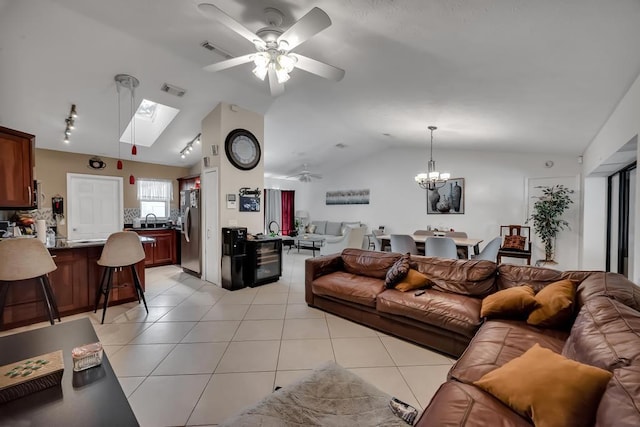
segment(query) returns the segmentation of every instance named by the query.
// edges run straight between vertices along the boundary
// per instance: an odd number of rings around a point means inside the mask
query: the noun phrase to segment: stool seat
[[[50,322],[54,325],[54,316],[61,320],[54,294],[49,282],[47,274],[58,269],[49,252],[41,241],[35,238],[14,238],[0,241],[0,323],[2,321],[8,288],[10,283],[29,279],[38,278],[43,292]]]
[[[126,231],[113,233],[108,237],[97,264],[105,267],[100,283],[96,291],[94,313],[97,311],[101,298],[104,294],[104,301],[102,319],[101,323],[104,323],[109,297],[113,284],[112,279],[113,273],[116,268],[128,267],[131,269],[138,302],[142,299],[147,313],[148,313],[147,305],[137,272],[134,265],[146,258],[138,233]]]

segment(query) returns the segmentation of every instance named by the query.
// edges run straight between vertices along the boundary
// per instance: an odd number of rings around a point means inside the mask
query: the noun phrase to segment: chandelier
[[[431,132],[430,159],[428,163],[428,169],[427,173],[420,173],[415,176],[415,180],[421,188],[430,190],[432,191],[443,186],[450,177],[450,173],[441,173],[436,170],[435,162],[433,159],[433,131],[437,129],[436,125],[427,127]]]

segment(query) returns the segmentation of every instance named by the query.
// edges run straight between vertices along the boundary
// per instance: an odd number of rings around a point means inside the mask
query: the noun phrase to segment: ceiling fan
[[[322,175],[312,173],[308,168],[308,164],[304,163],[301,172],[298,173],[290,176],[285,177],[288,178],[297,178],[299,181],[304,182],[310,182],[314,179],[322,179]]]
[[[332,24],[328,15],[319,8],[315,7],[286,30],[279,27],[282,23],[283,15],[279,10],[272,8],[265,9],[268,26],[254,33],[211,3],[201,3],[197,7],[203,15],[216,20],[242,36],[254,45],[256,52],[212,64],[203,69],[214,72],[251,62],[256,65],[252,72],[263,81],[268,74],[271,94],[275,96],[282,94],[284,90],[284,83],[290,78],[289,74],[295,67],[331,80],[339,81],[344,77],[345,71],[341,69],[299,54],[293,53],[292,50]]]

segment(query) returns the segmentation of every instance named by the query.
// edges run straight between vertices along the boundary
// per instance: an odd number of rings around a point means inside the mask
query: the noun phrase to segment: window
[[[167,219],[170,215],[170,203],[173,198],[173,186],[172,181],[168,180],[147,179],[146,178],[137,179],[137,196],[140,203],[140,216],[144,218],[149,214],[155,214],[157,218]]]

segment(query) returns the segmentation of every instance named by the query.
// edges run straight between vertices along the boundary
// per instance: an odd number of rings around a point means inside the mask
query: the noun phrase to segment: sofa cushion
[[[535,344],[531,349],[497,369],[488,373],[474,384],[493,395],[520,414],[533,419],[535,425],[539,427],[566,426],[593,426],[598,405],[612,374],[606,370],[574,361],[552,351]]]
[[[537,303],[535,298],[533,289],[528,286],[520,286],[501,290],[484,298],[482,302],[481,313],[481,317],[485,317],[490,318],[494,317],[505,318],[524,318],[536,307]]]
[[[464,295],[483,297],[495,291],[495,280],[496,264],[490,261],[484,260],[476,260],[448,259],[435,257],[413,256],[411,258],[413,268],[428,276],[433,283],[434,288],[443,291]]]
[[[536,293],[543,289],[546,285],[565,279],[575,280],[579,282],[590,276],[594,272],[586,271],[568,271],[564,272],[557,270],[545,268],[522,265],[500,264],[498,267],[497,281],[496,281],[498,289],[505,289],[511,287],[526,285],[531,286]]]
[[[538,292],[535,297],[538,306],[532,311],[527,319],[527,323],[535,326],[548,327],[565,327],[573,319],[574,309],[574,302],[577,282],[567,279],[552,283]]]
[[[307,233],[313,234],[316,233],[317,227],[318,226],[314,224],[310,224],[306,226],[305,231]]]
[[[636,285],[621,274],[615,273],[594,272],[582,281],[578,287],[577,292],[577,297],[578,307],[581,307],[588,300],[596,296],[605,296],[618,301],[627,306],[632,308],[637,311],[640,311],[640,286]]]
[[[480,314],[481,300],[431,289],[427,290],[421,296],[416,296],[411,292],[404,293],[394,289],[388,289],[378,295],[376,307],[379,312],[403,316],[420,321],[426,324],[457,333],[467,337],[473,337],[481,323]]]
[[[474,386],[453,381],[449,381],[442,384],[414,427],[432,427],[450,426],[479,427],[496,426],[507,427],[531,427],[530,422],[513,411],[494,397]]]
[[[325,234],[329,235],[338,236],[342,235],[342,226],[340,222],[333,222],[329,221],[326,223]]]
[[[321,235],[327,234],[326,233],[326,229],[327,221],[312,221],[311,224],[316,226],[315,233]]]
[[[372,307],[376,307],[376,298],[385,288],[383,280],[341,271],[337,271],[317,278],[312,283],[312,290],[315,295],[328,296]]]
[[[406,277],[410,269],[410,262],[409,264],[410,254],[408,253],[401,256],[391,267],[386,274],[385,280],[385,284],[387,288],[393,288],[395,285],[397,283]]]
[[[399,259],[400,254],[381,252],[367,251],[359,249],[350,248],[342,250],[342,258],[345,271],[349,273],[381,279],[385,280],[388,269]]]
[[[566,342],[562,352],[563,355],[577,361],[613,371],[614,369],[631,365],[640,365],[640,313],[617,301],[604,297],[598,297],[586,302],[580,311],[572,327],[570,336]]]
[[[521,251],[524,251],[527,240],[525,236],[515,235],[508,235],[510,236],[505,236],[503,246],[502,244],[502,249],[513,249]]]
[[[607,389],[602,397],[598,409],[595,427],[608,427],[614,425],[617,427],[635,427],[640,426],[640,365],[634,365],[613,370],[613,378],[609,383]]]
[[[427,276],[413,269],[410,269],[407,274],[400,282],[396,284],[395,289],[402,292],[407,292],[413,290],[419,289],[428,286],[432,286],[431,282]]]
[[[491,320],[484,323],[472,340],[465,351],[449,372],[449,377],[465,383],[471,383],[479,379],[487,373],[524,354],[533,344],[538,343],[543,347],[548,348],[556,352],[561,352],[569,332],[552,329],[543,329],[528,325],[524,322],[513,320]]]

